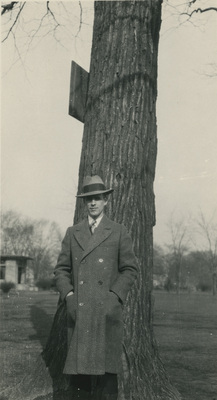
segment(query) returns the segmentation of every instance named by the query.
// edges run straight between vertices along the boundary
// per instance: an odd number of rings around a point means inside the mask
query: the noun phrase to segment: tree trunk
[[[153,227],[155,220],[155,211],[153,187],[157,149],[156,126],[157,70],[158,43],[161,20],[161,0],[146,0],[142,1],[96,2],[89,84],[79,176],[79,192],[85,175],[100,175],[108,186],[115,189],[107,208],[107,215],[112,219],[125,225],[132,234],[135,253],[138,259],[140,270],[140,276],[128,299],[125,316],[126,323],[123,360],[124,373],[120,378],[120,400],[135,399],[139,400],[164,399],[178,399],[179,395],[170,385],[158,356],[152,328],[152,295]],[[78,198],[76,206],[75,223],[85,215],[84,203]]]
[[[182,256],[179,254],[176,258],[176,281],[177,285],[176,287],[177,295],[181,294],[180,293],[181,285],[181,277],[182,261]]]
[[[213,272],[212,279],[212,290],[213,288],[212,292],[213,290],[213,295],[216,296],[217,282],[217,276],[216,272]]]
[[[128,298],[125,314],[126,327],[125,331],[123,361],[123,374],[119,378],[120,393],[119,400],[179,400],[180,396],[170,383],[158,355],[152,327],[152,270],[153,248],[153,226],[155,222],[155,212],[153,186],[157,149],[156,126],[157,70],[158,43],[161,20],[161,0],[145,0],[141,1],[103,1],[95,3],[95,17],[88,93],[79,176],[79,192],[85,175],[100,175],[108,187],[116,188],[107,206],[107,214],[112,219],[125,225],[131,233],[139,267],[139,278]],[[59,306],[43,358],[48,366],[47,370],[40,359],[29,376],[19,387],[10,393],[9,399],[37,399],[40,394],[40,399],[64,399],[64,389],[68,389],[69,381],[61,374],[66,346],[65,325],[65,309]],[[75,222],[81,220],[85,214],[83,202],[80,198],[76,203]],[[55,394],[51,398],[52,388],[46,376],[52,376]]]

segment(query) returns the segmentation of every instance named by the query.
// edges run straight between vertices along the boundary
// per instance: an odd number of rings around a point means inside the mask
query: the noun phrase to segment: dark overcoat
[[[62,301],[66,301],[67,308],[68,338],[68,350],[64,370],[64,374],[78,374],[101,375],[106,372],[113,373],[119,373],[121,366],[122,338],[123,328],[122,310],[124,302],[137,274],[136,258],[133,252],[131,239],[124,226],[111,221],[104,215],[99,225],[91,236],[87,219],[72,227],[68,228],[62,243],[62,248],[55,271],[56,284],[61,296]],[[75,292],[70,296],[65,297],[69,291]]]

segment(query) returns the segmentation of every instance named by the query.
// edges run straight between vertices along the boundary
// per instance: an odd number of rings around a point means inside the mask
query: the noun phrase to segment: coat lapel
[[[74,228],[76,229],[75,230],[74,235],[76,240],[83,250],[85,250],[89,241],[90,240],[92,236],[89,227],[88,220],[87,218]]]
[[[88,220],[84,221],[85,222],[80,225],[80,230],[76,229],[75,235],[76,239],[84,250],[81,260],[84,258],[98,246],[109,237],[112,231],[112,225],[110,220],[104,215],[99,225],[95,230],[94,234],[92,235],[91,235],[88,223]]]

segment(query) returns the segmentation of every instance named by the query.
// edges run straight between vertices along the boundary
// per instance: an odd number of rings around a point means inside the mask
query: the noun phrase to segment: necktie
[[[90,227],[91,233],[93,234],[96,227],[96,221],[93,221]]]

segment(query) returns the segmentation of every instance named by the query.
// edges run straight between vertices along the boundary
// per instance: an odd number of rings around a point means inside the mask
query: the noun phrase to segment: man
[[[92,397],[85,397],[100,400],[116,400],[118,391],[117,384],[117,375],[121,369],[122,335],[123,328],[122,309],[128,293],[137,275],[137,269],[135,256],[133,252],[131,239],[124,226],[108,219],[104,213],[104,209],[108,202],[107,197],[114,189],[107,189],[99,176],[85,177],[82,193],[77,196],[84,199],[89,217],[73,227],[68,228],[62,243],[62,248],[55,271],[56,286],[60,293],[61,299],[66,302],[68,331],[68,350],[63,373],[73,375],[73,382],[77,381],[78,389],[86,389],[89,393],[92,387]]]

